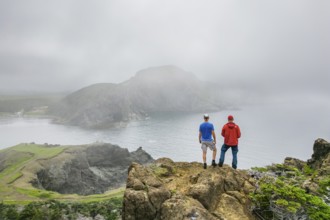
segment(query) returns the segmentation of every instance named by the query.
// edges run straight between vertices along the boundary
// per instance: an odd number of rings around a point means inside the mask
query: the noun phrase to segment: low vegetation
[[[28,176],[24,176],[24,172],[26,167],[33,167],[33,162],[36,160],[49,158],[57,155],[62,152],[65,148],[64,146],[52,147],[42,145],[30,144],[22,144],[0,151],[2,159],[2,163],[0,165],[0,196],[3,201],[19,201],[24,200],[31,201],[41,198],[40,194],[45,196],[45,192],[41,190],[37,190],[30,186],[23,186],[17,183],[19,179],[29,178]],[[35,193],[25,193],[28,192],[33,192]]]
[[[255,206],[255,210],[258,215],[262,216],[266,219],[306,219],[323,220],[330,219],[330,207],[327,199],[329,195],[330,183],[330,177],[320,177],[317,172],[306,165],[301,171],[294,167],[281,164],[277,164],[263,168],[253,168],[255,173],[253,174],[257,179],[258,188],[251,196]]]
[[[107,220],[114,220],[119,218],[121,210],[122,202],[122,198],[112,198],[105,201],[99,202],[77,203],[78,202],[70,203],[66,203],[53,200],[34,202],[29,203],[28,205],[22,206],[11,204],[12,205],[0,203],[0,219],[5,220],[23,220],[27,219],[40,220],[49,220],[66,219],[71,220],[76,219],[79,217],[90,217],[94,218],[99,215],[100,216]]]

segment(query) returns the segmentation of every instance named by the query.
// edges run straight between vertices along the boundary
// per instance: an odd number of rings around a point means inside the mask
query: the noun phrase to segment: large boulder
[[[320,138],[316,140],[313,147],[313,154],[311,159],[307,162],[309,166],[310,166],[314,169],[319,170],[319,173],[322,175],[329,175],[330,173],[330,143],[323,139]]]
[[[131,165],[128,176],[126,189],[124,197],[123,220],[143,220],[192,219],[203,219],[207,220],[220,219],[240,219],[245,220],[255,219],[250,210],[251,202],[249,198],[249,193],[255,190],[254,181],[245,171],[232,169],[228,166],[203,169],[202,164],[198,163],[174,162],[166,158],[162,158],[147,166],[143,166],[135,163]]]

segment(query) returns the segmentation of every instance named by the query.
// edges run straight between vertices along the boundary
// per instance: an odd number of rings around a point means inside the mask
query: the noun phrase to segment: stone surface
[[[59,155],[45,161],[39,161],[42,167],[37,173],[37,177],[31,182],[35,187],[58,192],[65,194],[69,194],[74,193],[82,195],[97,194],[102,193],[110,189],[117,188],[124,185],[127,177],[127,170],[132,162],[138,162],[143,164],[152,162],[153,161],[152,157],[140,148],[138,150],[131,153],[126,149],[114,145],[103,143],[98,143],[90,145],[70,148]]]
[[[224,219],[233,219],[248,220],[252,218],[251,214],[247,212],[242,204],[246,203],[245,195],[243,195],[237,192],[234,192],[230,193],[225,193],[221,194],[219,202],[215,210],[215,214],[220,217]]]
[[[123,206],[123,219],[129,220],[140,219],[149,220],[160,219],[160,213],[159,211],[163,202],[171,197],[170,191],[164,187],[161,181],[155,176],[151,170],[140,165],[134,162],[129,169],[129,174],[127,179],[127,183],[126,190],[124,196],[125,200]]]
[[[130,166],[127,182],[127,186],[124,197],[123,220],[146,220],[151,219],[155,220],[186,219],[203,219],[207,220],[220,219],[244,219],[249,220],[254,218],[249,208],[251,205],[248,194],[255,189],[254,182],[246,172],[241,170],[235,170],[228,166],[203,169],[202,164],[198,163],[174,162],[166,158],[162,158],[147,166],[143,166],[135,163]]]
[[[190,220],[196,218],[194,219],[203,220],[216,220],[217,218],[212,215],[208,210],[203,207],[203,205],[196,200],[190,197],[186,196],[178,195],[174,195],[174,196],[167,200],[162,204],[161,210],[161,214],[160,219],[165,220],[173,219],[177,219]]]

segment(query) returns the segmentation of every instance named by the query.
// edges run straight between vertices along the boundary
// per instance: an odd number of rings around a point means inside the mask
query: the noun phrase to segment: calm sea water
[[[168,157],[176,161],[201,161],[202,154],[198,140],[198,131],[199,125],[202,121],[202,114],[161,114],[152,115],[150,119],[145,121],[132,122],[125,128],[120,128],[105,130],[87,130],[75,127],[52,124],[48,119],[4,118],[0,118],[0,149],[13,146],[19,143],[28,142],[68,145],[84,144],[96,142],[107,142],[127,148],[132,151],[141,146],[155,158]],[[330,107],[320,103],[294,103],[279,103],[275,105],[246,106],[236,111],[226,111],[210,113],[210,121],[214,124],[218,142],[217,146],[219,150],[223,140],[220,135],[221,129],[226,120],[228,114],[234,115],[236,123],[241,127],[242,135],[239,144],[238,164],[239,168],[249,168],[255,166],[262,166],[274,163],[283,162],[284,158],[288,156],[306,160],[310,158],[314,141],[320,137],[330,141]],[[231,164],[231,152],[227,151],[225,163]],[[211,160],[211,152],[209,151],[207,156],[209,163]],[[218,152],[216,160],[220,158]]]

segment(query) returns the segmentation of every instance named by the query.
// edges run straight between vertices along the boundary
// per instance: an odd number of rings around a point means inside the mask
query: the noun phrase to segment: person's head
[[[228,122],[233,122],[234,121],[234,117],[231,115],[229,115],[228,118]]]
[[[208,121],[209,119],[209,115],[208,114],[204,114],[203,118],[204,116],[204,121]]]

